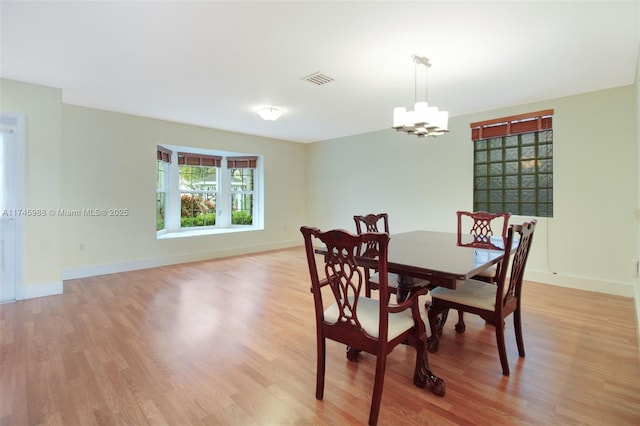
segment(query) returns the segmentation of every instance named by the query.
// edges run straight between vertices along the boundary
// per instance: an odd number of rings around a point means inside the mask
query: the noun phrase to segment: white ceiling
[[[639,45],[639,1],[530,1],[468,2],[446,1],[255,2],[115,1],[1,1],[0,76],[7,78],[61,88],[66,103],[299,142],[310,142],[390,128],[394,106],[412,106],[414,99],[414,66],[411,54],[427,56],[433,64],[429,71],[429,102],[454,116],[634,83]],[[253,110],[266,103],[283,107],[284,113],[277,122],[264,122]],[[336,81],[315,87],[301,78],[320,71]]]

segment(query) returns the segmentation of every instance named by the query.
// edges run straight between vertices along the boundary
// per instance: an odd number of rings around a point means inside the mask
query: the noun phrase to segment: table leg
[[[424,387],[428,384],[432,392],[433,393],[438,396],[445,396],[445,388],[446,388],[444,380],[436,376],[431,370],[429,366],[428,360],[427,351],[425,351],[422,361],[418,370],[414,376],[414,385],[420,387]]]
[[[433,353],[438,351],[439,341],[439,337],[437,336],[429,336],[427,345],[428,351]]]
[[[398,275],[398,282],[396,298],[398,304],[403,302],[407,299],[414,287],[414,278],[409,276]]]
[[[426,327],[423,320],[419,318],[416,323],[418,329],[415,338],[415,347],[417,352],[416,365],[414,373],[414,385],[422,388],[428,384],[431,390],[435,395],[444,396],[445,392],[445,381],[435,375],[430,368],[428,357],[427,342]]]

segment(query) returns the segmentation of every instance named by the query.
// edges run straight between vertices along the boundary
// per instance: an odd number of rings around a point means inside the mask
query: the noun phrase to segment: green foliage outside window
[[[181,227],[187,227],[210,226],[215,225],[216,218],[215,209],[216,208],[214,198],[204,199],[199,194],[181,194]]]
[[[215,213],[208,213],[204,214],[201,214],[197,216],[193,217],[181,217],[180,224],[181,222],[181,227],[191,227],[206,226],[210,226],[215,225],[216,216]]]
[[[157,194],[156,206],[157,226],[156,230],[161,230],[165,228],[165,221],[164,217],[165,207],[165,193],[159,192]]]
[[[253,220],[252,215],[245,211],[236,211],[232,212],[232,224],[249,225],[253,224]]]

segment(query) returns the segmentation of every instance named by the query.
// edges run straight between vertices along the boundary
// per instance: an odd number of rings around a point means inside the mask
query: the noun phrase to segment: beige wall
[[[3,112],[22,113],[26,116],[26,147],[25,208],[53,210],[64,209],[127,208],[130,213],[125,217],[64,217],[57,215],[25,218],[23,286],[18,290],[18,298],[28,298],[61,293],[63,279],[211,258],[299,245],[299,228],[306,220],[306,145],[204,128],[63,104],[61,90],[4,79],[0,79],[0,108]],[[172,144],[257,154],[264,157],[264,230],[185,238],[157,240],[155,228],[155,150],[157,144]]]
[[[24,209],[57,209],[60,205],[61,184],[60,180],[61,168],[61,90],[4,79],[0,79],[0,108],[3,112],[22,113],[26,115],[26,130],[24,200]],[[59,292],[62,287],[60,263],[61,263],[61,239],[59,218],[53,215],[49,215],[42,217],[25,217],[23,262],[24,266],[22,273],[24,288],[18,289],[18,297],[32,297]]]
[[[61,90],[1,79],[0,103],[3,111],[24,112],[27,118],[27,168],[25,204],[30,208],[129,208],[130,216],[113,218],[77,217],[27,218],[25,234],[25,287],[55,288],[62,279],[297,245],[300,241],[298,227],[303,224],[351,229],[354,212],[387,211],[392,217],[392,233],[415,229],[454,230],[456,209],[472,209],[472,151],[469,122],[549,108],[554,108],[555,218],[540,220],[529,266],[528,278],[544,282],[630,296],[636,295],[638,279],[631,274],[631,259],[639,258],[637,210],[639,193],[638,172],[640,137],[637,132],[637,85],[628,86],[450,119],[450,133],[437,139],[419,139],[387,130],[306,145],[61,104]],[[155,146],[164,143],[261,154],[265,160],[265,230],[244,233],[161,240],[154,238]]]
[[[540,218],[528,267],[527,277],[538,281],[633,297],[636,280],[632,275],[631,260],[638,257],[638,229],[634,215],[638,205],[637,152],[635,88],[631,85],[623,87],[470,115],[454,117],[450,120],[450,134],[434,139],[422,139],[388,130],[321,142],[309,146],[308,193],[309,223],[325,228],[332,227],[352,228],[352,214],[387,211],[390,215],[392,233],[416,229],[455,231],[455,210],[472,208],[473,159],[469,123],[477,121],[546,109],[554,109],[554,218]],[[514,217],[512,221],[524,221],[524,217]]]
[[[305,194],[306,187],[305,174],[306,148],[300,144],[139,117],[63,104],[62,183],[62,206],[67,209],[120,208],[130,209],[127,217],[66,217],[62,219],[62,268],[66,278],[180,262],[203,259],[298,245],[300,241],[297,229],[306,217]],[[155,222],[156,148],[159,143],[264,155],[265,211],[264,230],[184,238],[156,240]]]

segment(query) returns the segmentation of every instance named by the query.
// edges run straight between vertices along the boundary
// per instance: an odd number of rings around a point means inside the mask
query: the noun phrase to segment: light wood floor
[[[363,354],[357,364],[346,360],[343,346],[329,341],[325,401],[315,400],[315,331],[308,273],[302,248],[67,281],[64,294],[0,305],[0,425],[252,425],[367,424],[375,363],[371,356]],[[455,312],[445,328],[438,353],[429,355],[433,371],[447,382],[447,393],[443,398],[412,385],[413,348],[400,346],[389,357],[379,423],[383,425],[640,425],[640,366],[633,300],[527,282],[525,286],[523,324],[527,357],[518,359],[511,320],[507,324],[507,346],[512,376],[502,377],[493,329],[477,317],[466,315],[467,331],[462,336],[454,333]]]

